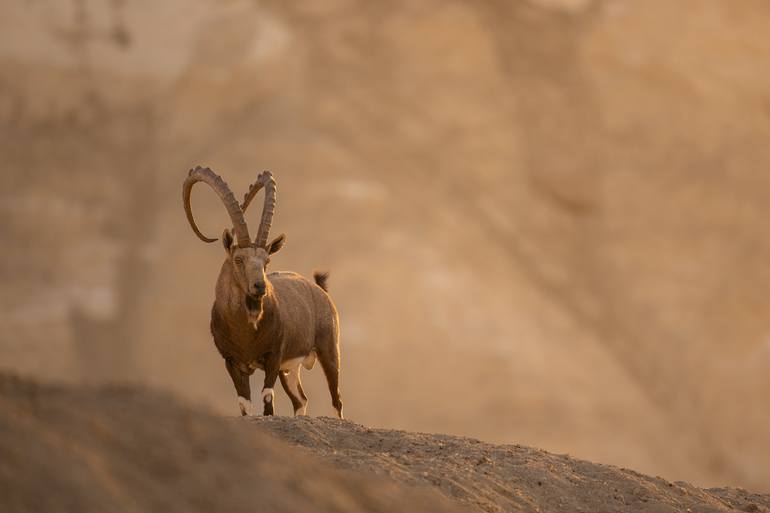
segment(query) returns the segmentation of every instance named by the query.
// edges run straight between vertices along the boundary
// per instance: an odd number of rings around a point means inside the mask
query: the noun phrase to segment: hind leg
[[[299,364],[296,368],[280,372],[279,377],[283,388],[291,400],[294,410],[295,416],[302,415],[306,415],[308,401],[301,386],[300,377],[300,367]]]
[[[332,400],[332,404],[337,411],[339,418],[343,418],[343,405],[339,389],[340,362],[339,349],[335,340],[324,350],[318,350],[318,359],[320,362],[326,378]]]

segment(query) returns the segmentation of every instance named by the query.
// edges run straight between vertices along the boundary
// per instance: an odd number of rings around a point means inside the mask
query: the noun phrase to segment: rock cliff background
[[[202,245],[191,232],[182,213],[180,187],[187,170],[197,163],[214,167],[240,195],[261,169],[272,169],[280,186],[274,233],[287,232],[288,244],[274,259],[274,269],[331,271],[330,288],[342,315],[343,391],[348,417],[367,425],[472,436],[494,442],[522,443],[696,483],[770,488],[770,377],[770,235],[766,223],[770,177],[770,5],[761,0],[452,1],[388,2],[171,1],[11,0],[0,4],[0,153],[3,163],[0,197],[0,367],[40,379],[76,382],[131,381],[165,388],[226,415],[236,413],[233,390],[207,332],[213,285],[224,253],[218,244]],[[199,223],[207,234],[220,234],[228,218],[214,196],[201,187],[192,198]],[[305,374],[312,415],[332,412],[322,376],[318,370]],[[280,392],[279,413],[289,413],[289,403]]]

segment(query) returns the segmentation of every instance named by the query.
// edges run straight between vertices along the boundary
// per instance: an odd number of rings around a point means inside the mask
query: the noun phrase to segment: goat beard
[[[258,300],[258,302],[251,300],[247,297],[246,305],[247,317],[249,323],[256,329],[263,315],[264,310],[263,308],[262,299]]]
[[[263,309],[260,307],[258,311],[248,311],[248,319],[249,323],[251,323],[255,330],[258,328],[258,325],[262,318],[263,314]]]

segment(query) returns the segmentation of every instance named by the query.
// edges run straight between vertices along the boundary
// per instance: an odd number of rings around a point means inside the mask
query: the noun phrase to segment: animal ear
[[[232,248],[234,239],[232,234],[230,230],[226,228],[223,233],[222,237],[223,245],[225,249],[228,254],[230,253]]]
[[[286,238],[285,234],[281,234],[270,242],[267,247],[268,254],[273,254],[280,250],[283,246],[285,242]]]

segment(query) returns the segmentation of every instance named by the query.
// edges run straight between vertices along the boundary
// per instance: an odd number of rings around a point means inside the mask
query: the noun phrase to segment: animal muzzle
[[[257,297],[260,297],[264,295],[266,291],[266,283],[257,281],[253,285],[249,287],[248,293]]]

